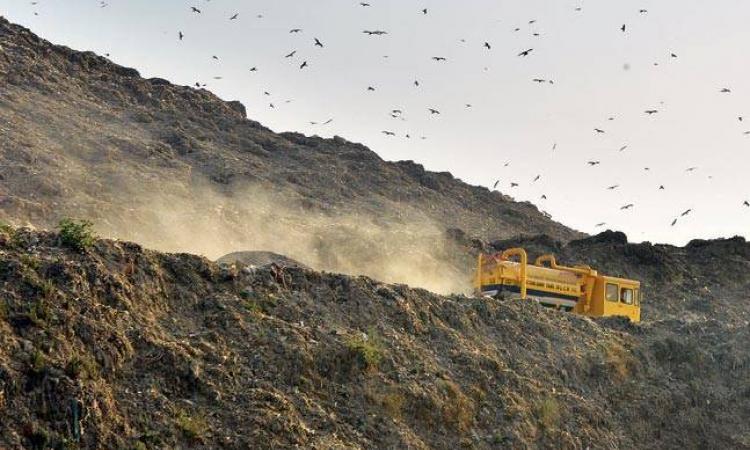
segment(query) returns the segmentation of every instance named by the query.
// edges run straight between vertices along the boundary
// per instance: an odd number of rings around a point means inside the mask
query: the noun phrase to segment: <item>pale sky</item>
[[[225,99],[243,101],[250,117],[277,131],[296,131],[328,137],[338,135],[368,146],[386,160],[412,159],[435,171],[449,171],[464,181],[490,188],[499,179],[498,189],[520,201],[531,201],[565,225],[594,234],[598,223],[626,232],[631,240],[683,244],[691,239],[750,234],[750,209],[741,203],[749,198],[750,132],[750,2],[746,0],[599,0],[595,1],[519,0],[364,0],[372,6],[364,7],[354,0],[158,0],[107,0],[104,8],[99,0],[0,0],[0,14],[53,42],[105,54],[119,64],[137,68],[144,77],[164,77],[178,84],[208,83],[208,89]],[[366,36],[362,30],[385,30],[386,36]],[[689,208],[693,210],[672,228],[671,221]],[[389,116],[393,109],[403,110],[402,120]],[[554,84],[532,82],[533,78],[552,79]],[[515,56],[528,48],[535,49],[526,57]],[[329,126],[309,125],[333,118]],[[314,38],[319,38],[326,47],[314,47]],[[446,57],[446,62],[433,62],[432,56]],[[383,130],[396,132],[396,138],[383,135]],[[438,109],[441,115],[430,115],[428,108]],[[659,111],[650,117],[643,112],[652,109]],[[296,49],[294,58],[283,57]],[[180,43],[178,30],[186,35]]]

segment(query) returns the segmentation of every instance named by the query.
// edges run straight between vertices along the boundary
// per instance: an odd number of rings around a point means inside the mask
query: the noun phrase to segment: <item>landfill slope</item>
[[[132,243],[100,240],[83,252],[64,246],[57,234],[7,229],[0,234],[0,418],[0,448],[166,448],[544,448],[748,448],[750,444],[750,326],[711,319],[654,321],[636,325],[617,319],[594,320],[547,310],[532,303],[455,296],[445,297],[400,285],[387,285],[368,278],[322,273],[295,267],[230,265],[220,266],[196,255],[155,253]]]

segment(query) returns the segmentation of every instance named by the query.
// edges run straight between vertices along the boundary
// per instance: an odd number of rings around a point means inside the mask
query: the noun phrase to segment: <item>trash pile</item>
[[[750,350],[750,326],[711,319],[668,319],[633,325],[617,319],[597,320],[546,310],[533,303],[438,295],[401,285],[389,285],[367,278],[321,273],[300,267],[221,265],[188,254],[161,254],[127,242],[98,240],[85,249],[73,248],[57,234],[5,227],[0,236],[0,447],[7,448],[113,448],[205,447],[210,448],[441,448],[556,447],[560,448],[747,447],[750,443]]]

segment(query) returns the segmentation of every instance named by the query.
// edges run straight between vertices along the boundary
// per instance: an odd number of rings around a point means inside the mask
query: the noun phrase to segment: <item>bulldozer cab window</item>
[[[625,304],[630,305],[634,304],[634,293],[633,289],[626,288],[622,288],[620,301]]]
[[[636,289],[634,294],[635,306],[640,306],[640,290],[638,289]]]
[[[607,301],[616,302],[620,299],[618,297],[619,289],[618,284],[608,283],[607,282],[606,287],[605,297]]]

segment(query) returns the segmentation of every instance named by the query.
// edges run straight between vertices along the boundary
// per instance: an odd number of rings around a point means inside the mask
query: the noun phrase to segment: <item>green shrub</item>
[[[360,365],[368,369],[373,369],[378,367],[383,355],[382,346],[379,340],[372,332],[367,335],[355,335],[348,338],[345,343],[348,350],[355,358]]]
[[[385,394],[380,397],[380,404],[390,417],[394,419],[400,419],[407,399],[397,390],[395,389]]]
[[[66,364],[65,371],[68,376],[74,379],[92,379],[97,377],[99,370],[95,361],[90,357],[83,357],[75,356]]]
[[[243,307],[250,313],[254,315],[258,315],[262,313],[263,312],[262,308],[258,302],[254,300],[250,299],[248,299],[243,302]]]
[[[539,422],[545,429],[552,429],[558,427],[561,417],[560,406],[556,399],[550,397],[546,397],[537,403],[536,411]]]
[[[133,445],[133,450],[147,450],[148,448],[144,442],[140,441],[136,441]]]
[[[67,218],[60,221],[58,227],[62,244],[78,250],[84,250],[93,245],[96,239],[96,235],[93,231],[93,223],[87,220],[76,220]]]
[[[44,328],[51,316],[49,307],[43,299],[37,299],[34,303],[30,304],[28,308],[28,316],[32,323],[41,328]]]
[[[191,440],[201,440],[210,428],[204,418],[199,416],[197,417],[190,416],[186,411],[183,410],[178,412],[177,417],[177,424],[181,431]]]
[[[31,358],[30,364],[33,372],[37,373],[41,373],[46,369],[47,365],[47,360],[43,352],[39,350],[35,350]]]
[[[28,254],[22,254],[19,258],[22,263],[26,266],[34,270],[39,269],[41,263],[40,259],[32,255]]]
[[[15,230],[12,226],[3,221],[0,221],[0,232],[7,234],[12,236],[14,234]]]

